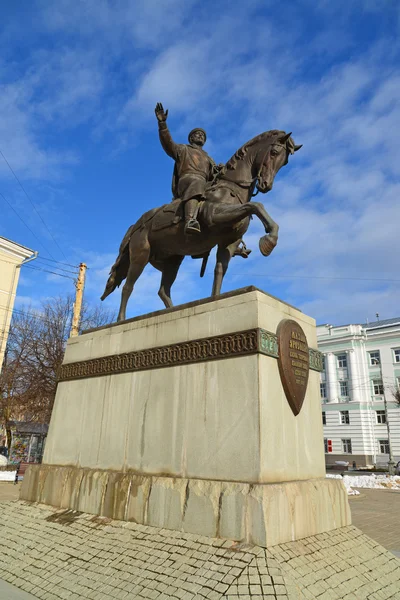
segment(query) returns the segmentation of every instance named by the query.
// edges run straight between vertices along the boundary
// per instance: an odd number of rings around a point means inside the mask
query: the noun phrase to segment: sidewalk
[[[400,491],[389,490],[359,489],[361,495],[349,497],[352,516],[352,523],[367,535],[379,543],[400,558]]]
[[[1,600],[37,600],[36,597],[14,586],[13,586],[1,579],[2,572],[1,565],[1,560],[0,563],[0,596]],[[5,502],[15,500],[17,500],[19,496],[20,484],[15,485],[10,482],[0,482],[0,502]],[[0,505],[0,511],[2,508],[0,503]]]

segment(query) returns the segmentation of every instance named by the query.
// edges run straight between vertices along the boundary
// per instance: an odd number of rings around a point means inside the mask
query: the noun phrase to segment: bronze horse
[[[199,218],[202,224],[202,232],[195,236],[184,235],[184,221],[176,219],[176,214],[169,212],[173,203],[148,211],[133,225],[129,228],[121,244],[118,258],[112,268],[101,300],[105,299],[126,277],[117,321],[126,320],[126,307],[135,283],[149,262],[162,273],[159,295],[167,308],[173,306],[171,298],[171,287],[175,280],[181,264],[185,256],[205,257],[214,246],[218,245],[212,292],[212,296],[219,296],[223,279],[230,261],[248,228],[251,216],[255,215],[262,221],[266,234],[260,240],[259,246],[263,256],[268,256],[276,245],[278,237],[278,227],[260,202],[250,202],[255,188],[264,194],[272,189],[274,178],[280,168],[288,163],[288,156],[302,147],[295,144],[291,136],[283,131],[271,130],[260,134],[242,146],[228,162],[206,193],[206,200],[200,205]]]

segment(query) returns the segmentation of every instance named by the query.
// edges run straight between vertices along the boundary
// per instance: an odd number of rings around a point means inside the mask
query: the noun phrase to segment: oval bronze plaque
[[[278,358],[278,364],[282,385],[284,389],[286,397],[295,416],[299,414],[303,404],[308,382],[309,372],[309,350],[307,340],[304,331],[298,323],[289,319],[285,319],[279,323],[277,331],[279,357]]]

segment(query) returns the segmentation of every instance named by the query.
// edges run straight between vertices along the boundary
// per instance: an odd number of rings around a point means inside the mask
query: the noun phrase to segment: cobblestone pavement
[[[74,600],[146,599],[163,600],[202,600],[260,600],[264,599],[295,600],[311,599],[326,600],[382,600],[400,598],[400,561],[353,526],[268,549],[246,545],[238,545],[231,541],[216,539],[101,518],[69,511],[58,511],[46,506],[35,506],[15,501],[0,504],[0,538],[2,542],[2,579],[43,600],[69,599]]]
[[[400,599],[400,561],[393,555],[353,526],[351,526],[271,548],[270,553],[282,567],[286,581],[294,581],[300,594],[292,597],[313,600],[375,600]]]
[[[360,489],[360,496],[350,496],[350,505],[353,525],[360,529],[366,534],[381,544],[387,549],[400,553],[400,491],[367,489]]]
[[[28,593],[15,587],[0,579],[0,596],[1,600],[37,600],[35,597]],[[1,574],[1,568],[0,571]]]

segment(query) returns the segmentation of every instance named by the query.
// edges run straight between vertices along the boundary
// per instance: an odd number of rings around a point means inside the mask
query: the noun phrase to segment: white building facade
[[[34,259],[38,254],[34,251],[8,239],[0,236],[0,372],[3,362],[4,356],[13,309],[20,272],[22,264]]]
[[[324,357],[324,369],[321,375],[322,418],[324,427],[325,456],[327,465],[343,460],[362,466],[370,465],[387,466],[389,459],[389,443],[395,463],[400,460],[400,406],[395,402],[394,394],[400,387],[400,317],[361,325],[352,324],[344,326],[321,325],[317,327],[318,347]]]

